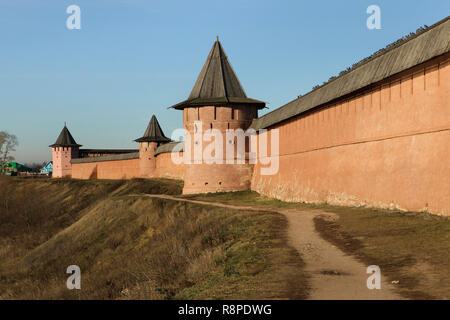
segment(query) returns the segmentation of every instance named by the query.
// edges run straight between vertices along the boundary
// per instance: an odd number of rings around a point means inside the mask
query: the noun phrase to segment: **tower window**
[[[234,107],[232,107],[231,112],[231,119],[234,120],[234,115],[235,111]]]
[[[214,120],[216,120],[216,106],[214,106]]]
[[[210,128],[212,131],[213,127],[213,124],[211,122],[210,124]]]

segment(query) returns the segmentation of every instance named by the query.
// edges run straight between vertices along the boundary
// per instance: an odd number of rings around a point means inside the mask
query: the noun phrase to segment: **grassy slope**
[[[253,191],[241,191],[237,192],[230,192],[208,193],[204,194],[182,195],[182,197],[188,199],[192,199],[204,201],[217,202],[234,205],[247,206],[255,206],[262,207],[270,209],[285,208],[294,208],[298,207],[305,208],[306,206],[313,207],[305,204],[289,202],[285,202],[274,198],[270,198],[259,194]]]
[[[319,209],[337,214],[339,218],[335,221],[319,217],[315,219],[316,230],[320,233],[323,238],[331,242],[345,252],[354,255],[368,265],[380,265],[382,276],[386,276],[391,281],[398,281],[399,293],[408,298],[417,299],[450,299],[450,218],[428,214],[361,208],[340,207],[324,205],[310,205],[295,203],[288,203],[259,195],[255,192],[247,191],[244,192],[209,194],[188,196],[184,197],[206,201],[219,202],[231,204],[263,207],[268,209],[275,208],[303,208]]]
[[[286,221],[283,216],[269,212],[247,212],[145,197],[139,193],[156,193],[177,194],[181,193],[181,183],[168,180],[93,181],[36,179],[3,179],[0,183],[0,298],[102,299],[239,298],[304,298],[306,294],[306,279],[301,270],[301,258],[287,245],[285,237]],[[68,291],[65,286],[67,265],[79,265],[82,272],[82,290]]]

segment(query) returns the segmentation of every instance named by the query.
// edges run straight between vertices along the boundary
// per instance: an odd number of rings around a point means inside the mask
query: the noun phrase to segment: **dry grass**
[[[295,250],[289,247],[285,238],[286,222],[283,216],[269,212],[248,212],[146,197],[134,194],[145,193],[161,193],[176,194],[181,192],[181,184],[170,180],[92,181],[37,179],[1,179],[0,187],[0,299],[162,299],[185,298],[189,299],[266,298],[305,298],[307,293],[306,280],[301,268],[302,262]],[[73,264],[80,266],[82,273],[82,290],[68,290],[65,285],[67,277],[66,267]]]

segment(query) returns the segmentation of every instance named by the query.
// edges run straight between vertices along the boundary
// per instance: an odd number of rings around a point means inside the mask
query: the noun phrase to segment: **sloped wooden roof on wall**
[[[450,17],[447,17],[432,26],[426,31],[385,52],[381,55],[375,57],[362,64],[349,72],[340,76],[320,87],[253,121],[250,127],[256,130],[272,126],[280,122],[325,104],[331,101],[368,86],[400,72],[408,69],[450,51]]]
[[[80,155],[81,154],[95,153],[112,154],[119,154],[132,153],[139,152],[139,149],[83,149],[85,148],[79,150]]]
[[[71,164],[84,163],[98,162],[111,161],[129,160],[131,159],[139,159],[139,152],[133,152],[135,153],[130,153],[118,154],[93,157],[77,158],[71,159]]]
[[[68,129],[65,125],[57,139],[55,143],[49,146],[50,147],[79,147],[82,145],[77,144],[75,140]]]
[[[261,108],[265,108],[265,103],[255,99],[248,98],[240,82],[231,65],[219,40],[217,39],[210,51],[206,61],[187,100],[183,101],[170,108],[181,109],[191,106],[208,105],[220,105],[234,103],[252,104]]]

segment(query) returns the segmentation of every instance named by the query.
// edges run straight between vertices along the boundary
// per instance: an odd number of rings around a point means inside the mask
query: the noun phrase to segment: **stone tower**
[[[186,133],[185,144],[185,180],[183,193],[196,193],[225,191],[244,190],[249,188],[251,180],[252,169],[248,162],[238,163],[237,159],[231,159],[232,164],[226,158],[230,156],[225,151],[228,144],[233,146],[236,156],[236,139],[227,139],[226,134],[227,130],[247,129],[253,119],[258,117],[258,110],[265,107],[265,102],[248,98],[229,62],[221,44],[217,38],[187,100],[186,100],[171,107],[183,111],[183,125]],[[210,143],[198,136],[199,130],[214,132],[213,130],[218,130],[222,135],[222,163],[205,163],[204,158],[198,161],[199,149],[202,155]],[[210,153],[215,157],[216,153]]]
[[[52,177],[57,178],[68,177],[70,178],[72,174],[71,159],[78,158],[79,156],[79,148],[81,145],[77,144],[67,127],[65,125],[57,139],[55,143],[49,146],[52,148],[53,172]]]
[[[165,143],[172,141],[165,136],[158,122],[157,118],[153,115],[144,134],[141,138],[134,140],[139,143],[140,172],[140,177],[145,178],[149,178],[153,177],[156,166],[155,152],[159,145]]]

